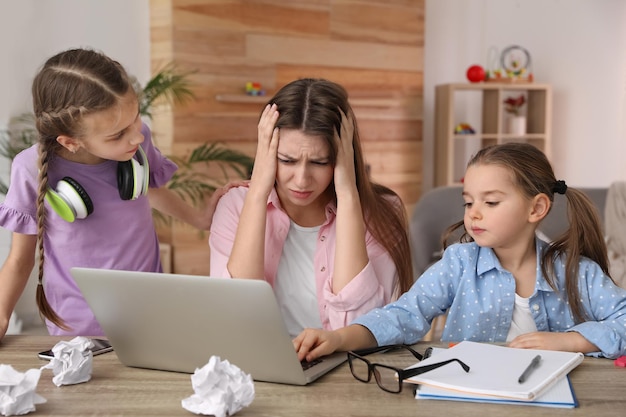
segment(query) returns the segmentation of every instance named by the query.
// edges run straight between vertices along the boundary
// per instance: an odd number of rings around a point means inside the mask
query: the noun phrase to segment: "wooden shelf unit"
[[[354,107],[362,107],[385,108],[397,107],[402,104],[403,97],[399,95],[387,94],[381,95],[357,95],[359,96],[349,98],[350,104]],[[242,94],[219,94],[214,97],[217,101],[225,103],[235,103],[244,104],[248,103],[255,104],[264,104],[270,100],[272,96],[257,96]]]
[[[551,137],[551,118],[552,98],[551,87],[545,84],[523,83],[488,83],[454,83],[437,85],[435,95],[435,186],[458,184],[461,180],[466,163],[470,156],[468,150],[474,152],[482,147],[512,141],[525,141],[539,147],[550,159]],[[527,102],[523,107],[523,113],[526,117],[526,134],[522,135],[507,133],[504,126],[507,119],[503,101],[510,96],[517,96],[524,94]],[[474,96],[469,98],[480,102],[479,107],[480,128],[474,127],[476,134],[455,134],[455,127],[460,123],[468,122],[473,126],[478,126],[479,120],[457,120],[456,108],[460,94],[470,94]]]

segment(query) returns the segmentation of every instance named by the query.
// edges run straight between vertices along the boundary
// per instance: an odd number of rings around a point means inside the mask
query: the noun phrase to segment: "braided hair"
[[[37,236],[39,256],[38,284],[36,294],[37,304],[41,315],[65,331],[70,329],[51,307],[47,300],[43,287],[45,257],[44,244],[46,225],[45,195],[48,189],[48,168],[62,146],[56,141],[59,136],[64,135],[79,139],[84,138],[83,118],[87,115],[112,108],[119,102],[120,98],[132,90],[132,84],[127,73],[121,65],[100,52],[87,49],[72,49],[60,53],[48,59],[35,77],[32,86],[32,93],[36,127],[39,136],[38,147],[39,181],[36,213],[37,219]]]

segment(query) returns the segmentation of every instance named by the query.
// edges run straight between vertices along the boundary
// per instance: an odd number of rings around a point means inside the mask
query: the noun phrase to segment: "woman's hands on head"
[[[343,192],[350,192],[356,189],[356,175],[354,161],[354,148],[353,144],[354,138],[354,123],[353,116],[350,112],[347,116],[340,108],[339,111],[342,119],[340,135],[335,132],[335,140],[337,144],[337,155],[334,176],[335,190],[338,196]]]
[[[279,138],[279,129],[275,126],[279,116],[276,104],[268,104],[265,108],[260,118],[258,125],[258,140],[254,166],[250,182],[250,190],[257,192],[266,197],[270,194],[275,182],[277,169],[277,153]]]
[[[240,215],[230,253],[226,266],[229,273],[233,278],[263,279],[265,275],[265,244],[267,213],[267,200],[275,184],[278,164],[277,157],[279,138],[279,132],[276,126],[279,115],[276,104],[268,104],[263,110],[258,125],[258,138],[257,149],[252,173],[248,188]]]

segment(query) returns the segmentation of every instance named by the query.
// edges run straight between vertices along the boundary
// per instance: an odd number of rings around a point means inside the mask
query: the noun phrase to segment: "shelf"
[[[215,96],[215,99],[220,102],[229,103],[245,103],[260,104],[264,104],[272,97],[266,96],[257,96],[242,94],[220,94]]]
[[[401,106],[405,97],[394,95],[386,95],[382,96],[374,95],[372,96],[362,96],[350,98],[349,99],[350,104],[354,107],[362,107],[385,108]],[[255,96],[243,94],[220,94],[215,96],[216,100],[223,103],[256,104],[266,104],[271,98],[271,96]]]
[[[454,139],[473,138],[481,138],[487,140],[495,140],[500,139],[504,140],[517,139],[538,140],[545,139],[546,135],[544,134],[526,134],[522,135],[505,133],[501,134],[488,134],[490,133],[483,134],[478,133],[474,134],[453,134]]]
[[[512,83],[483,82],[479,83],[456,83],[444,84],[453,90],[474,90],[478,91],[491,90],[502,90],[506,91],[525,90],[544,90],[549,89],[549,85],[545,84],[529,83]]]
[[[516,141],[525,141],[539,148],[550,158],[551,133],[551,87],[545,84],[525,83],[453,83],[437,85],[435,91],[435,186],[457,184],[462,177],[468,160],[480,149],[486,146]],[[511,94],[522,94],[527,98],[524,110],[526,119],[526,134],[508,133],[505,127],[507,121],[503,101]],[[479,133],[467,134],[455,133],[455,128],[458,124],[468,122]],[[470,120],[458,120],[462,118]]]

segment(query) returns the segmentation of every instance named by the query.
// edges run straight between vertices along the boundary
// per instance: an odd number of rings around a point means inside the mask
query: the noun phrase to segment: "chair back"
[[[411,218],[409,232],[412,254],[414,276],[415,280],[433,263],[441,257],[442,249],[441,240],[444,232],[450,225],[463,219],[464,212],[462,192],[462,185],[436,187],[423,194],[415,206]]]
[[[568,226],[567,207],[567,198],[563,195],[559,194],[555,194],[554,201],[550,212],[541,223],[538,230],[551,240],[553,240],[567,230]],[[603,228],[604,228],[604,220],[606,201],[608,188],[594,187],[574,187],[588,195],[598,210]]]

